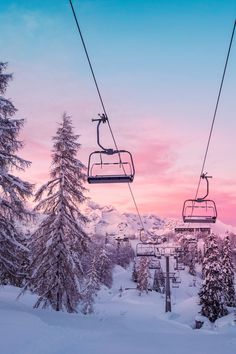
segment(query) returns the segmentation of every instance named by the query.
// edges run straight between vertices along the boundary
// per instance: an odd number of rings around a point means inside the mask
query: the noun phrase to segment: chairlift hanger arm
[[[102,123],[106,123],[108,121],[108,117],[104,114],[99,114],[99,117],[101,118],[93,119],[92,118],[93,123],[94,121],[98,122],[97,125],[97,143],[101,148],[102,150],[108,154],[112,154],[114,151],[113,149],[109,149],[102,146],[100,142],[100,124]]]
[[[204,197],[197,198],[196,200],[198,201],[202,201],[208,196],[209,192],[209,183],[208,179],[213,177],[211,176],[207,176],[207,173],[202,173],[200,177],[201,179],[205,179],[206,180],[207,188],[206,193]]]

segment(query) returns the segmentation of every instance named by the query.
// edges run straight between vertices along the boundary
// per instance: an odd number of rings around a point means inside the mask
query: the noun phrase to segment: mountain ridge
[[[126,236],[130,238],[139,238],[140,231],[142,228],[138,215],[134,213],[121,212],[112,205],[107,205],[103,206],[90,200],[86,205],[84,211],[89,220],[87,227],[89,233],[94,234],[94,233],[104,235],[108,234],[112,236],[120,236],[118,237]],[[153,213],[148,213],[141,215],[141,217],[145,230],[152,234],[163,235],[173,231],[177,227],[188,227],[189,225],[184,223],[181,219],[173,218],[162,218]],[[221,235],[228,231],[236,234],[236,227],[224,224],[221,220],[217,220],[215,224],[199,225],[195,224],[190,227],[211,227],[212,231],[213,232]]]

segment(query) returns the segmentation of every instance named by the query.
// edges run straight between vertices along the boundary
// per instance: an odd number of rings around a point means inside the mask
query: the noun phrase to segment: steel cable
[[[107,119],[108,126],[115,146],[116,150],[119,151],[115,138],[114,134],[111,127],[108,117],[104,102],[102,98],[101,92],[99,88],[98,84],[92,64],[88,52],[82,33],[74,8],[72,1],[73,0],[69,0],[70,4],[76,24],[81,40],[86,56],[90,69],[95,85],[102,107],[104,114]],[[134,194],[131,187],[130,183],[128,183],[128,186],[136,211],[142,227],[145,230],[144,224],[142,220]],[[125,173],[125,170],[123,165],[121,162],[124,173]]]

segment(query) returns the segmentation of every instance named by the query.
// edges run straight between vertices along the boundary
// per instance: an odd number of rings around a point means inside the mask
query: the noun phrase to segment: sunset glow
[[[184,200],[194,197],[196,190],[231,32],[236,12],[235,1],[176,1],[160,1],[74,0],[75,6],[94,67],[109,117],[119,148],[130,151],[134,159],[136,173],[132,188],[141,213],[154,213],[163,217],[180,217]],[[90,152],[98,149],[96,141],[96,124],[90,121],[102,111],[71,12],[68,1],[47,0],[43,1],[7,0],[0,2],[0,31],[1,61],[8,62],[8,72],[14,72],[14,80],[10,83],[6,96],[12,100],[18,109],[17,117],[27,119],[22,135],[25,145],[21,155],[32,162],[32,167],[24,173],[24,178],[38,185],[47,181],[51,160],[52,137],[55,133],[64,111],[72,116],[76,134],[80,135],[81,150],[78,157],[86,166]],[[214,177],[210,182],[210,198],[216,202],[219,218],[222,222],[236,226],[236,122],[235,118],[236,106],[236,43],[233,44],[205,170]],[[136,212],[127,185],[107,185],[87,185],[89,197],[101,204],[110,204],[122,211]],[[102,138],[105,146],[114,147],[105,126]]]

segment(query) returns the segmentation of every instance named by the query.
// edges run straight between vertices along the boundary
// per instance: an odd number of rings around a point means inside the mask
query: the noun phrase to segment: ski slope
[[[125,290],[125,288],[134,288],[136,284],[131,281],[132,266],[126,270],[118,266],[114,269],[114,283],[112,289],[103,288],[97,296],[95,306],[95,313],[91,315],[58,313],[48,309],[32,309],[37,297],[28,293],[16,300],[20,289],[9,286],[1,287],[0,292],[0,354],[7,354],[132,354],[154,354],[231,354],[235,351],[236,343],[236,327],[233,320],[233,313],[217,321],[214,325],[207,323],[199,330],[193,329],[196,316],[199,310],[197,293],[199,284],[197,280],[197,287],[190,287],[193,278],[185,271],[181,271],[182,283],[178,289],[172,289],[172,313],[165,314],[164,309],[164,296],[155,292],[139,295],[136,289]],[[123,291],[118,290],[122,287]]]

